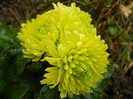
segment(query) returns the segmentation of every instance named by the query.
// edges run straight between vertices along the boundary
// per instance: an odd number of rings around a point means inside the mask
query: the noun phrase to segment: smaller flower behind
[[[75,94],[77,95],[84,94],[90,92],[92,92],[92,88],[95,88],[97,83],[103,79],[102,73],[106,72],[106,66],[108,63],[107,56],[108,58],[108,53],[106,52],[107,48],[107,46],[104,41],[105,40],[101,40],[101,37],[96,35],[96,30],[92,24],[91,23],[91,19],[89,14],[82,11],[77,7],[76,8],[75,3],[72,3],[70,7],[68,7],[60,3],[56,4],[58,5],[52,4],[54,5],[54,9],[44,13],[44,14],[39,16],[35,19],[33,19],[30,23],[29,21],[25,24],[22,27],[17,37],[22,41],[21,43],[24,48],[23,51],[25,55],[25,57],[30,58],[34,61],[38,61],[39,60],[44,61],[48,61],[52,66],[45,69],[48,73],[44,74],[45,79],[41,80],[41,84],[46,84],[50,86],[50,88],[55,88],[53,87],[58,86],[58,88],[61,93],[60,92],[60,97],[63,98],[67,96],[71,97]],[[43,56],[44,52],[46,54]]]

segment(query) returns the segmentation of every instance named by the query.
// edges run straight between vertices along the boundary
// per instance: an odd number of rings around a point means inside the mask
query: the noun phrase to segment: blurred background
[[[133,99],[133,1],[131,0],[0,0],[0,33],[1,31],[0,36],[2,36],[4,32],[2,31],[6,31],[12,34],[9,36],[3,36],[9,39],[10,39],[11,35],[15,35],[19,30],[21,26],[21,24],[26,22],[27,20],[31,20],[32,18],[36,18],[37,14],[42,14],[46,11],[53,9],[52,3],[55,2],[53,3],[61,2],[66,5],[70,5],[74,1],[78,7],[82,10],[91,14],[92,22],[97,29],[97,35],[101,35],[102,39],[104,39],[106,43],[107,45],[108,43],[108,49],[107,51],[110,55],[108,61],[109,59],[109,66],[114,68],[113,74],[104,89],[104,98],[115,99]],[[0,38],[1,48],[2,48],[9,45],[5,45],[7,41],[2,41]],[[17,52],[14,50],[20,47],[15,47],[10,54],[8,52],[8,55],[12,54],[15,55],[12,53],[20,53],[21,49]],[[5,54],[0,54],[1,56],[0,61],[2,65],[2,63],[4,58],[3,58]],[[4,84],[6,87],[6,83],[2,81],[0,81],[0,85],[1,85],[3,89]],[[11,40],[10,44],[15,44],[16,39],[12,40]],[[34,64],[35,63],[28,62],[28,69],[32,63],[33,66]],[[22,62],[24,61],[24,59],[17,58]],[[18,73],[22,72],[22,71],[19,67],[18,72]],[[6,49],[5,52],[0,51],[2,52],[0,53],[6,53]],[[0,75],[2,75],[2,71],[0,71]],[[14,63],[20,65],[22,65],[18,63]],[[7,26],[8,28],[10,30],[7,30]],[[29,89],[25,89],[25,91],[27,90]],[[13,99],[17,99],[19,98],[15,98]],[[31,98],[27,98],[25,99],[29,99]],[[17,56],[19,57],[23,56],[21,55],[22,56]]]

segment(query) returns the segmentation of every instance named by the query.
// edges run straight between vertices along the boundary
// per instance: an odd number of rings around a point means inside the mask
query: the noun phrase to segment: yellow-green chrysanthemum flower
[[[103,78],[102,73],[106,72],[106,66],[108,63],[107,56],[108,58],[108,53],[106,52],[107,48],[107,46],[104,41],[105,40],[101,40],[101,37],[96,35],[96,30],[92,24],[91,23],[91,19],[89,14],[82,11],[77,7],[75,7],[75,3],[74,3],[69,7],[66,6],[60,3],[59,2],[56,6],[54,3],[54,9],[44,13],[43,15],[37,16],[37,18],[32,20],[31,22],[28,21],[27,23],[23,25],[17,37],[22,41],[22,46],[26,49],[22,49],[25,55],[25,57],[30,58],[34,61],[38,61],[39,60],[43,61],[47,61],[53,66],[51,67],[46,68],[47,73],[43,76],[46,78],[41,81],[41,84],[46,84],[50,86],[50,88],[54,88],[57,85],[60,92],[61,99],[67,96],[67,94],[71,97],[75,94],[77,95],[84,94],[87,92],[92,92],[91,88],[95,88],[97,83]],[[42,55],[44,55],[43,57],[42,59]]]

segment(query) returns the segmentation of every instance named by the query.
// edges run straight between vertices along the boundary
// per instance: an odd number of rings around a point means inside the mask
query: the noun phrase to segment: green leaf
[[[108,23],[109,25],[113,25],[114,23],[114,19],[112,17],[108,17]]]
[[[4,90],[6,86],[6,82],[5,81],[0,79],[0,92],[1,94]]]
[[[109,29],[108,29],[110,34],[112,35],[116,35],[118,33],[118,29],[115,27],[109,27]]]
[[[7,40],[1,37],[0,38],[0,46],[3,46],[1,47],[5,46],[8,42]]]
[[[23,54],[21,54],[17,56],[15,62],[16,68],[16,72],[17,74],[21,74],[24,69],[25,65],[27,62],[26,60],[23,56]]]
[[[6,40],[13,40],[13,39],[16,35],[17,34],[13,32],[8,29],[8,28],[4,23],[0,22],[0,37]]]
[[[44,86],[41,90],[38,98],[39,99],[60,99],[60,95],[58,90],[56,86],[54,89],[50,89],[49,86],[45,85]]]
[[[107,66],[107,72],[103,74],[104,78],[104,79],[109,78],[113,75],[114,71],[114,66]]]
[[[13,91],[12,98],[10,99],[21,99],[25,94],[27,92],[29,88],[22,88],[16,87]]]
[[[94,92],[92,93],[86,93],[88,94],[84,95],[84,99],[103,99],[102,95],[98,93]]]

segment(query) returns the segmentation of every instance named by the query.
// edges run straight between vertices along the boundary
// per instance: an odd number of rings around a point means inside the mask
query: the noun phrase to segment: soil
[[[123,74],[118,71],[116,69],[113,75],[108,83],[108,84],[105,90],[105,93],[108,94],[109,98],[110,99],[133,99],[133,68],[131,72],[131,69],[127,74],[129,75],[121,75]]]

